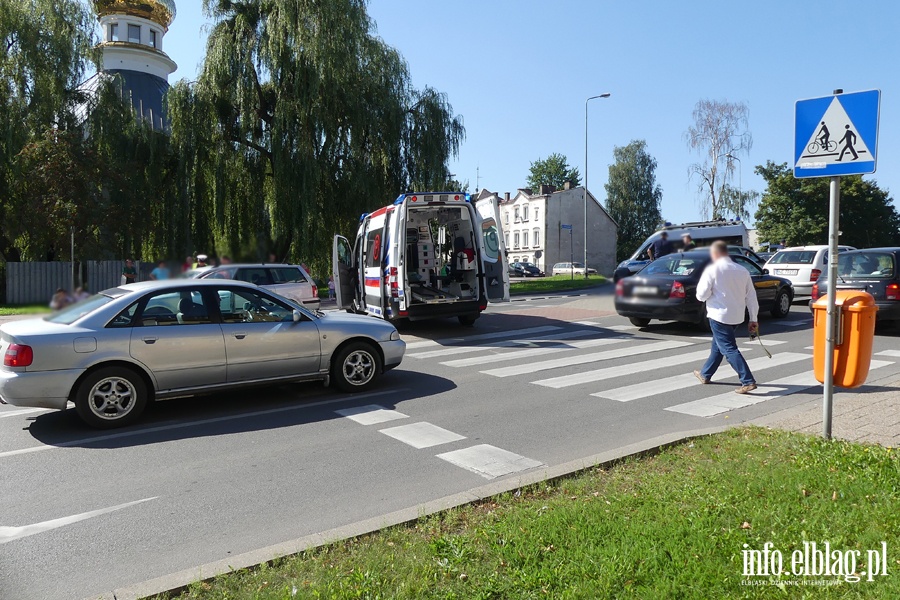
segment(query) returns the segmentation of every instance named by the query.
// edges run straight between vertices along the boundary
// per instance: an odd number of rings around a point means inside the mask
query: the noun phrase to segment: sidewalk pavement
[[[900,447],[900,380],[895,376],[854,390],[836,390],[832,416],[832,438],[857,442],[879,444],[886,447]],[[751,422],[753,424],[792,431],[821,435],[823,423],[822,400],[819,398],[792,408],[762,417]]]

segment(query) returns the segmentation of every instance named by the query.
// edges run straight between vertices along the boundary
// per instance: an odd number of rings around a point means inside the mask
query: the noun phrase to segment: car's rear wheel
[[[106,367],[97,370],[86,377],[75,392],[74,401],[77,413],[84,422],[95,428],[107,429],[129,425],[138,419],[146,407],[149,394],[147,387],[140,375],[134,371],[124,367]]]
[[[776,318],[784,318],[789,314],[791,306],[791,297],[788,291],[783,289],[777,294],[774,305],[771,311],[772,316]]]
[[[458,316],[459,323],[465,327],[473,327],[475,323],[479,316],[480,315],[462,315]]]
[[[346,392],[359,392],[368,389],[382,372],[380,353],[370,344],[365,342],[354,342],[344,347],[333,359],[331,376],[332,380],[337,387]]]
[[[629,320],[633,325],[642,328],[647,327],[650,323],[652,319],[646,318],[630,317]]]

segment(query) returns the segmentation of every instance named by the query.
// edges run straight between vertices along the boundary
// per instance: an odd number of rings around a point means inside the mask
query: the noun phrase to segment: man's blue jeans
[[[726,325],[710,318],[709,322],[713,337],[710,355],[700,372],[705,379],[712,380],[724,357],[739,376],[742,385],[754,384],[755,380],[746,361],[740,352],[735,336],[736,325]]]

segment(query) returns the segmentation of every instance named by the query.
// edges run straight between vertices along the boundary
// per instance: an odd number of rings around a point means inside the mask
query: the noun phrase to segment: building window
[[[507,211],[504,211],[504,216],[505,224],[507,224],[508,225],[510,221],[509,216],[509,210],[505,210]]]
[[[158,48],[158,35],[157,31],[153,30],[150,30],[150,32],[149,45],[154,48]]]
[[[532,243],[534,248],[539,248],[541,244],[540,241],[540,230],[536,228],[533,231]]]
[[[131,43],[141,43],[141,27],[137,25],[128,24],[128,41]]]
[[[514,235],[514,249],[518,249],[520,245],[520,235],[517,231]]]
[[[539,220],[539,208],[537,207],[535,207],[534,212],[534,220],[537,221]]]
[[[529,219],[529,207],[527,204],[523,206],[523,221],[528,221]]]
[[[519,207],[515,207],[514,211],[515,211],[514,219],[516,223],[520,221],[520,214]]]
[[[115,23],[109,25],[109,32],[108,37],[109,41],[114,42],[120,41],[119,32],[119,25]]]
[[[523,247],[525,248],[529,247],[529,233],[527,230],[523,232]]]
[[[510,246],[510,238],[509,233],[506,233],[504,237],[505,245],[508,249]]]

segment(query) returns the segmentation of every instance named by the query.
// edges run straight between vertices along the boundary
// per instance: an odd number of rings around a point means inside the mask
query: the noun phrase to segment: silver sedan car
[[[195,395],[246,386],[322,379],[346,392],[364,391],[385,371],[400,364],[406,347],[394,326],[383,320],[343,313],[315,313],[252,284],[227,280],[170,280],[126,285],[105,291],[43,319],[10,322],[0,327],[0,354],[5,358],[0,373],[0,402],[18,406],[63,409],[72,401],[80,417],[88,424],[102,429],[134,423],[151,400]]]

